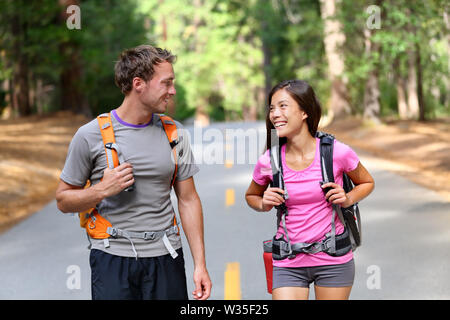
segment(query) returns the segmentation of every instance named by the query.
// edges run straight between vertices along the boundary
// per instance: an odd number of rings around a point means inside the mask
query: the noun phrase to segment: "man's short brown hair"
[[[123,51],[115,65],[115,82],[123,94],[128,94],[132,88],[132,81],[134,77],[138,77],[146,81],[150,80],[153,76],[154,72],[154,66],[165,61],[171,63],[171,64],[175,62],[176,58],[170,51],[149,45],[140,45],[140,46]]]

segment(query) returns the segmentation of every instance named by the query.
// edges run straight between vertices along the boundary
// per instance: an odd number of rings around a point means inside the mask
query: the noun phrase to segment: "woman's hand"
[[[353,204],[351,200],[348,196],[346,192],[344,191],[343,187],[336,183],[335,183],[330,182],[326,183],[321,186],[323,189],[328,188],[333,188],[327,192],[325,196],[328,202],[332,203],[333,204],[339,204],[341,207],[346,208]]]
[[[280,188],[272,188],[269,184],[261,185],[257,184],[254,180],[252,180],[248,189],[246,192],[245,197],[248,205],[253,209],[259,212],[265,212],[270,211],[273,207],[281,204],[285,202],[283,195],[284,195],[284,190]]]
[[[272,209],[273,207],[281,204],[285,202],[285,200],[282,195],[284,195],[284,190],[280,188],[278,188],[268,187],[264,192],[262,202],[262,211],[268,211]]]

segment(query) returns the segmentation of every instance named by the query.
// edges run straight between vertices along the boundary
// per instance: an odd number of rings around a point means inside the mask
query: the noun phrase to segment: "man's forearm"
[[[178,207],[183,228],[186,235],[194,262],[194,268],[206,268],[204,244],[203,214],[200,200],[197,194],[196,195],[187,200],[178,200]]]
[[[58,206],[58,209],[65,213],[72,212],[79,212],[87,210],[95,206],[105,198],[112,196],[117,194],[134,183],[131,164],[125,162],[113,169],[105,169],[102,180],[98,183],[86,189],[68,184],[61,180],[56,192],[56,198]]]
[[[70,189],[62,190],[56,193],[56,197],[58,209],[62,212],[65,213],[79,212],[87,210],[96,206],[100,202],[104,199],[104,193],[101,188],[97,186],[93,186],[85,189]]]

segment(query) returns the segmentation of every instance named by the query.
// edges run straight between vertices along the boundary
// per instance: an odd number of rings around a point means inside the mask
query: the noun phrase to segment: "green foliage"
[[[22,0],[0,0],[0,84],[12,80],[19,55],[27,61],[30,86],[30,90],[35,90],[39,81],[46,89],[42,109],[50,111],[60,109],[61,74],[71,62],[61,51],[61,46],[68,44],[80,53],[78,58],[81,75],[79,86],[94,115],[118,106],[124,97],[114,83],[114,63],[122,50],[146,43],[168,48],[179,57],[174,67],[176,75],[176,117],[181,120],[192,117],[199,108],[216,120],[241,119],[251,108],[256,108],[260,117],[264,114],[266,102],[265,92],[266,80],[271,87],[282,80],[296,78],[308,81],[313,86],[324,107],[329,97],[330,89],[324,45],[323,22],[321,17],[319,0],[143,0],[80,0],[81,16],[81,30],[69,30],[61,19],[62,8],[57,0],[26,1]],[[381,48],[378,53],[366,54],[364,33],[367,29],[367,7],[375,1],[339,1],[337,18],[341,21],[346,40],[341,52],[345,59],[345,78],[354,112],[362,113],[365,84],[370,70],[378,70],[382,115],[394,115],[398,112],[393,66],[397,63],[400,76],[406,76],[408,50],[418,47],[421,53],[422,81],[427,117],[449,115],[449,92],[448,1],[390,0],[379,1],[381,12],[381,28],[374,33],[370,40]],[[7,93],[3,84],[0,88],[0,113],[5,104]],[[23,31],[19,36],[12,34],[13,21],[20,21]]]
[[[100,2],[93,0],[87,0],[82,3],[82,41],[81,41],[83,64],[83,89],[88,99],[94,114],[98,114],[119,106],[123,100],[123,96],[119,89],[114,85],[114,65],[117,60],[119,55],[124,49],[137,46],[144,43],[145,36],[144,17],[136,11],[137,1],[133,0],[124,1],[122,0],[112,0]]]
[[[436,110],[447,111],[438,113],[450,115],[449,106],[445,107],[444,102],[431,96],[430,92],[438,87],[442,97],[448,89],[449,55],[447,38],[449,31],[444,22],[444,12],[448,10],[448,2],[437,0],[424,1],[408,0],[386,0],[380,1],[381,17],[381,28],[374,31],[371,41],[381,47],[379,53],[368,55],[365,51],[365,44],[364,31],[367,27],[366,23],[369,16],[365,9],[375,1],[343,1],[340,19],[343,23],[347,40],[343,51],[345,55],[346,70],[351,100],[355,109],[362,113],[365,82],[370,71],[376,68],[379,75],[381,110],[382,115],[395,115],[397,111],[397,103],[394,76],[394,65],[398,63],[399,76],[406,77],[407,73],[408,50],[413,50],[418,46],[420,50],[422,73],[422,82],[427,116],[432,117],[437,115]]]

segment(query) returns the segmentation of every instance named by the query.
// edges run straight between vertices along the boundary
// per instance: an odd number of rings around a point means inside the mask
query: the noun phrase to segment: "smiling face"
[[[154,66],[154,73],[152,78],[147,81],[137,77],[133,79],[133,85],[138,95],[138,98],[141,104],[145,106],[150,111],[156,113],[163,113],[165,112],[170,101],[176,93],[175,86],[175,77],[172,65],[171,63],[164,61]]]
[[[298,104],[285,89],[280,89],[273,94],[270,106],[269,107],[269,119],[275,128],[277,132],[278,137],[283,137],[290,138],[301,133],[302,127],[306,125],[305,120],[308,116],[300,107]]]

